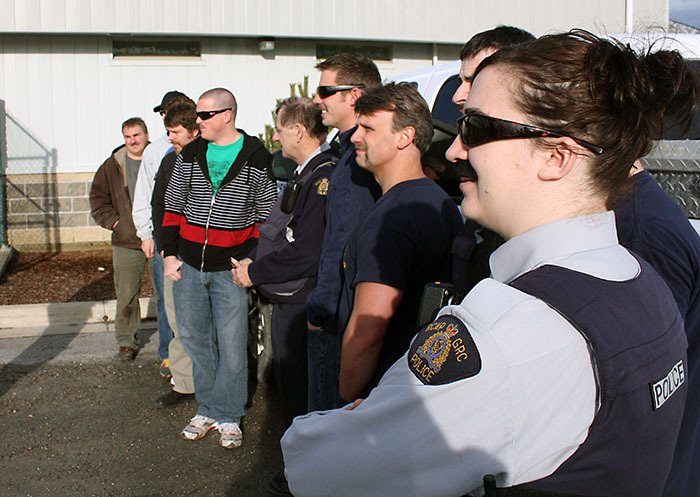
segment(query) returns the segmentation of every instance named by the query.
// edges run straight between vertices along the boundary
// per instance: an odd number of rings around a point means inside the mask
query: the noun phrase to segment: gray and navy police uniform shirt
[[[435,321],[420,331],[407,353],[392,366],[366,400],[355,409],[317,412],[297,418],[281,440],[288,481],[293,494],[307,496],[459,496],[480,490],[484,474],[496,474],[499,488],[540,481],[554,473],[583,447],[599,413],[603,413],[594,355],[584,335],[557,311],[539,299],[510,286],[512,281],[547,264],[613,282],[633,281],[642,274],[639,261],[617,243],[613,213],[609,212],[548,223],[511,239],[491,255],[492,277],[479,283],[458,306],[445,307]],[[683,330],[675,308],[670,308],[672,325],[667,337],[679,343],[668,366],[667,377],[655,378],[659,384],[678,383],[678,361],[684,366]],[[675,440],[685,394],[684,385],[677,385],[658,395],[659,412],[670,406],[675,416],[667,431],[671,446]],[[626,414],[631,425],[654,410],[651,383],[643,404]],[[649,302],[672,300],[665,285],[649,289]],[[451,338],[448,353],[442,358],[434,336],[442,332]],[[620,294],[620,308],[632,314],[646,303],[627,300]],[[654,455],[655,446],[643,446],[639,450]],[[634,468],[635,457],[626,458]],[[658,456],[670,459],[671,453]]]
[[[250,280],[271,303],[304,304],[315,283],[324,228],[324,209],[329,187],[329,179],[338,157],[326,142],[312,153],[305,162],[297,167],[293,181],[299,185],[300,189],[292,211],[288,213],[282,211],[283,195],[278,198],[267,220],[260,227],[260,238],[257,246],[250,255],[254,261],[248,268]]]

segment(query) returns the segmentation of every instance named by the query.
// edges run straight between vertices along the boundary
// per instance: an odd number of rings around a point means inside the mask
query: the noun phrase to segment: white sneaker
[[[217,428],[217,423],[215,419],[200,415],[197,415],[192,418],[187,426],[183,429],[181,433],[184,439],[189,440],[197,440],[203,437],[211,430]]]
[[[238,423],[230,422],[218,423],[218,430],[221,434],[220,445],[225,448],[232,448],[242,446],[242,432]]]

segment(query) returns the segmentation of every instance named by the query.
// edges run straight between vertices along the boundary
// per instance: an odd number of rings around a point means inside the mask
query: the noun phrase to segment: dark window
[[[322,60],[338,53],[352,53],[364,56],[373,60],[388,61],[392,61],[392,50],[391,46],[350,44],[319,44],[316,45],[316,55],[317,59]]]
[[[461,115],[461,113],[456,105],[452,101],[452,97],[460,84],[459,75],[453,75],[445,81],[438,93],[432,111],[433,120],[441,121],[449,125],[455,126],[457,120]]]
[[[199,41],[174,41],[140,40],[113,40],[113,57],[122,57],[126,56],[135,57],[199,57],[201,54],[201,45]]]

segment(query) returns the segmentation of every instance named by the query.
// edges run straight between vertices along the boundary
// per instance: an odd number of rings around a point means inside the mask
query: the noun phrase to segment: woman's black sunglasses
[[[589,142],[564,134],[550,131],[533,126],[496,118],[480,114],[466,114],[457,120],[459,135],[462,141],[467,147],[473,147],[494,141],[506,139],[525,138],[562,137],[567,137],[599,156],[603,152],[603,148]]]
[[[365,84],[352,84],[348,85],[344,85],[322,86],[317,86],[317,93],[320,98],[327,98],[333,95],[338,92],[343,91],[347,91],[356,88],[365,88]]]

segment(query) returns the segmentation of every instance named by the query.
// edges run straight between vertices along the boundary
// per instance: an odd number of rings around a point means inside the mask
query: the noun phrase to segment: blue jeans
[[[319,330],[321,331],[308,331],[307,340],[308,370],[308,412],[337,408],[345,404],[339,396],[339,374],[340,366],[341,338],[335,330],[329,331]]]
[[[163,286],[163,274],[164,262],[159,252],[158,247],[155,247],[154,255],[151,260],[151,264],[153,280],[156,293],[157,303],[157,319],[159,335],[159,344],[158,353],[161,360],[165,359],[169,357],[168,347],[173,337],[173,332],[168,321],[165,309]]]
[[[248,332],[247,309],[247,291],[238,287],[233,283],[230,271],[202,272],[183,262],[181,269],[182,278],[173,285],[176,318],[180,339],[193,364],[193,377],[198,409],[197,414],[213,418],[219,422],[239,422],[245,413],[247,397],[247,344]]]

